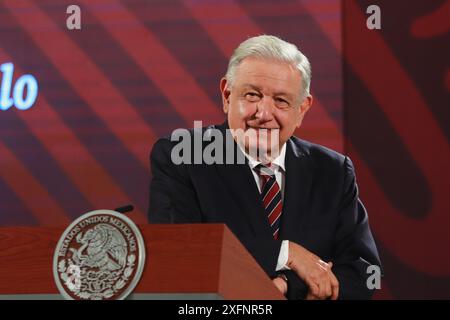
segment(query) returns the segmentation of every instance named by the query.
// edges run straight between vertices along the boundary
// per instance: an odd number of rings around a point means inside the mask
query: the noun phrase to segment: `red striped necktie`
[[[276,180],[274,172],[270,165],[270,164],[266,166],[261,164],[256,167],[256,169],[263,182],[261,189],[261,195],[266,215],[267,215],[269,224],[271,227],[274,239],[278,239],[279,235],[280,222],[281,218],[282,210],[282,197],[280,187]]]

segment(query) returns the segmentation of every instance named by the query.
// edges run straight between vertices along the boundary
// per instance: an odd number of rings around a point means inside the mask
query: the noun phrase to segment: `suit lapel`
[[[283,207],[283,211],[280,230],[280,239],[291,239],[298,238],[299,233],[303,229],[306,215],[307,203],[311,189],[314,167],[308,152],[296,145],[291,138],[287,143],[286,157],[285,161],[286,169],[285,192]]]
[[[267,236],[271,236],[271,230],[266,218],[259,190],[247,161],[247,158],[244,164],[215,164],[216,168],[221,180],[225,185],[227,191],[240,210],[239,215],[245,216],[253,232],[259,235],[266,234]],[[230,133],[227,129],[228,127],[226,123],[223,125],[218,127],[227,139],[233,139]],[[234,153],[238,153],[243,156],[242,152],[234,141],[233,143],[234,149]],[[226,152],[230,152],[230,150],[226,150]]]

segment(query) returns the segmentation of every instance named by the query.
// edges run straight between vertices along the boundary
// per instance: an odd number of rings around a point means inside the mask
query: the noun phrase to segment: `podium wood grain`
[[[261,268],[227,227],[221,224],[171,224],[169,225],[139,225],[146,247],[146,264],[140,281],[134,291],[136,293],[216,293],[226,299],[284,299]],[[29,227],[8,227],[0,229],[0,294],[53,294],[58,292],[53,279],[52,265],[54,250],[64,228]]]

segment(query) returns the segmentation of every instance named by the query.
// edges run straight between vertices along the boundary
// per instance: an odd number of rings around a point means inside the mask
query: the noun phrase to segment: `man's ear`
[[[312,105],[313,103],[313,97],[312,95],[308,95],[308,96],[304,98],[298,110],[298,114],[299,118],[298,118],[297,128],[301,126],[303,120],[305,115]]]
[[[226,114],[228,113],[229,105],[229,98],[231,91],[230,93],[229,87],[229,83],[226,78],[223,77],[220,82],[220,90],[222,95],[223,109],[224,113]]]

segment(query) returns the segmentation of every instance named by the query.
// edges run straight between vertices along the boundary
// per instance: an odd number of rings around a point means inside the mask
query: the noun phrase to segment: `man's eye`
[[[277,105],[284,106],[289,106],[289,102],[282,98],[276,98],[275,100],[277,104]]]
[[[245,97],[248,99],[246,100],[252,101],[256,101],[260,99],[258,98],[260,98],[258,93],[254,92],[249,92],[245,94]]]

